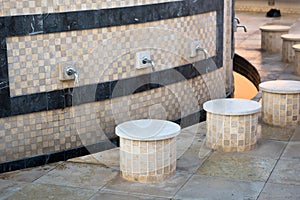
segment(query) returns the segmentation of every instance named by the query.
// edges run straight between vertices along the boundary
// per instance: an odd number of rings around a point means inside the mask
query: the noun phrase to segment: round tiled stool
[[[300,44],[295,44],[297,45],[293,45],[293,48],[295,52],[295,61],[294,59],[295,73],[296,75],[300,76]]]
[[[204,103],[203,107],[207,112],[207,118],[206,123],[207,127],[206,138],[206,146],[215,150],[227,152],[240,152],[253,149],[256,145],[258,137],[257,132],[258,119],[258,115],[261,109],[261,105],[255,101],[243,99],[236,99],[217,99],[208,101]]]
[[[141,182],[159,182],[174,175],[176,171],[176,137],[180,132],[180,126],[172,122],[163,120],[145,119],[140,120],[134,120],[122,123],[116,127],[116,133],[120,138],[120,166],[121,176],[127,180]]]
[[[290,28],[290,26],[278,25],[266,25],[260,27],[261,33],[261,48],[266,51],[269,52],[273,53],[277,53],[281,52],[282,46],[282,42],[281,35],[286,34],[289,32]]]
[[[300,34],[285,34],[281,36],[282,40],[282,61],[285,62],[294,62],[295,57],[295,53],[292,47],[292,46],[296,44],[300,44]]]
[[[269,81],[261,83],[259,87],[262,92],[262,119],[265,123],[277,126],[295,126],[300,125],[300,81],[282,80],[277,80],[273,81]]]

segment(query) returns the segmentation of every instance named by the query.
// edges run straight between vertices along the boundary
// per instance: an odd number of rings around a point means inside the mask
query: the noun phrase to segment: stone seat
[[[300,81],[282,80],[277,80],[273,81],[267,81],[260,84],[259,87],[262,92],[262,119],[265,123],[277,126],[295,126],[300,125]]]
[[[261,33],[261,48],[266,51],[269,52],[273,53],[277,53],[281,52],[282,46],[282,44],[281,35],[286,34],[288,33],[291,27],[290,26],[280,25],[266,25],[260,27]]]
[[[295,57],[295,53],[292,47],[292,46],[296,44],[300,44],[300,34],[285,34],[281,36],[282,40],[282,61],[285,62],[294,62]]]
[[[258,115],[261,109],[261,105],[255,101],[243,99],[214,99],[216,100],[211,100],[204,103],[203,107],[207,112],[207,118],[206,122],[207,126],[206,141],[206,146],[215,150],[227,152],[240,152],[248,150],[255,148],[258,136],[257,135]]]
[[[292,46],[295,52],[294,67],[295,65],[295,74],[299,76],[300,76],[300,44],[297,44]]]
[[[177,124],[169,121],[149,119],[143,119],[139,120],[134,120],[125,122],[118,125],[115,130],[117,135],[120,137],[120,166],[121,176],[127,180],[141,182],[159,182],[174,175],[176,171],[176,136],[180,133],[181,127]]]

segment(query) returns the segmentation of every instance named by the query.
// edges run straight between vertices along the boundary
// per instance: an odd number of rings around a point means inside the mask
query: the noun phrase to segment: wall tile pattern
[[[199,60],[205,57],[200,51],[197,57],[190,59],[190,46],[193,40],[200,40],[202,47],[206,48],[210,56],[215,56],[216,48],[216,12],[212,12],[204,14],[134,25],[113,27],[87,30],[24,36],[7,38],[10,91],[11,96],[16,96],[60,89],[74,86],[74,81],[67,81],[63,82],[59,80],[59,66],[72,66],[79,72],[79,85],[85,85],[108,81],[121,79],[151,72],[151,68],[139,69],[135,69],[135,53],[142,50],[149,50],[151,54],[151,58],[155,63],[155,70],[162,70]]]
[[[111,0],[103,0],[99,1],[91,0],[34,0],[19,1],[13,0],[2,0],[0,3],[0,16],[9,16],[29,14],[51,13],[56,12],[64,12],[84,10],[90,10],[110,8],[139,5],[168,2],[172,2],[175,0],[117,0],[119,1]]]
[[[299,93],[291,94],[285,94],[271,93],[264,91],[262,93],[262,119],[265,123],[278,126],[295,126],[300,125],[300,95]]]
[[[207,125],[206,142],[206,146],[213,149],[218,151],[231,152],[241,152],[249,150],[255,148],[258,137],[257,133],[258,117],[258,113],[251,114],[247,115],[239,115],[235,116],[231,115],[221,115],[207,112]]]
[[[135,94],[91,103],[74,106],[61,110],[57,110],[34,113],[5,118],[0,118],[0,162],[4,162],[37,155],[62,151],[66,149],[89,145],[115,137],[114,132],[115,126],[125,121],[144,118],[150,118],[172,120],[194,112],[202,108],[202,104],[212,98],[220,98],[225,96],[225,90],[220,90],[220,85],[216,80],[224,82],[223,69],[221,68],[210,73],[177,83]],[[76,87],[73,92],[76,97]]]
[[[155,141],[139,141],[131,140],[120,138],[120,171],[122,177],[126,179],[131,181],[146,182],[159,182],[164,180],[170,177],[175,174],[176,170],[176,137],[168,139]]]

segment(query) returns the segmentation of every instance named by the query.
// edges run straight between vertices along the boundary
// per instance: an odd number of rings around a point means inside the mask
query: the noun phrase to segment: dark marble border
[[[107,27],[141,23],[174,18],[194,15],[213,11],[217,11],[217,34],[216,53],[217,57],[214,58],[217,68],[222,67],[223,55],[223,32],[224,4],[223,0],[214,0],[210,1],[200,0],[188,0],[182,1],[129,7],[94,10],[34,15],[24,15],[18,16],[0,17],[0,113],[0,117],[5,117],[36,112],[68,107],[77,104],[98,101],[124,95],[132,94],[130,86],[145,81],[144,85],[136,90],[135,93],[140,92],[159,87],[162,85],[173,83],[180,80],[170,80],[161,83],[161,81],[166,80],[165,75],[170,75],[173,70],[166,70],[154,73],[150,75],[144,75],[127,79],[115,81],[100,83],[96,85],[97,89],[96,97],[92,96],[88,96],[83,99],[73,97],[73,91],[76,91],[79,95],[95,87],[95,85],[89,85],[76,88],[69,88],[62,90],[58,90],[14,97],[10,97],[8,70],[6,41],[6,37],[49,33]],[[191,78],[209,72],[205,71],[195,74],[191,64],[177,67],[174,69],[183,74],[186,79]],[[117,96],[112,96],[112,91],[116,91],[115,85],[119,86],[121,82],[127,86],[123,88],[118,88]],[[145,82],[148,78],[151,82]],[[191,73],[191,76],[185,76]]]

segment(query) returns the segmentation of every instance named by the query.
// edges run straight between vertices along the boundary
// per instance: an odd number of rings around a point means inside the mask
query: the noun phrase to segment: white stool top
[[[300,34],[283,34],[285,35],[281,35],[281,38],[285,40],[296,41],[300,41]]]
[[[296,44],[291,47],[296,51],[300,51],[300,44]]]
[[[134,120],[125,122],[118,125],[115,129],[116,133],[119,137],[124,138],[131,140],[147,141],[151,141],[162,140],[172,138],[176,136],[180,133],[181,128],[178,124],[168,121],[164,120],[148,119],[143,119],[139,120]]]
[[[240,99],[236,98],[232,99],[225,98],[227,99],[216,99],[205,102],[203,105],[204,110],[205,110],[214,114],[227,115],[245,115],[260,112],[261,108],[261,104],[257,102],[252,100]]]
[[[291,27],[290,26],[278,25],[264,25],[266,26],[262,26],[261,25],[260,30],[272,32],[276,32],[289,31]]]
[[[272,93],[281,93],[285,94],[300,93],[300,81],[282,80],[277,80],[273,81],[267,81],[259,84],[259,87],[261,91],[264,91]]]

